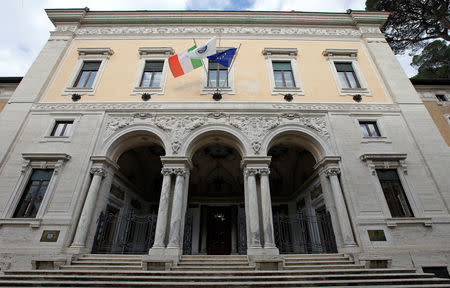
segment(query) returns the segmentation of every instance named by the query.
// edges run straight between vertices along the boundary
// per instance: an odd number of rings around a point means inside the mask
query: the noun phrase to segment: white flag
[[[208,56],[212,55],[216,53],[216,37],[213,37],[204,44],[189,52],[188,57],[198,59],[206,58]]]

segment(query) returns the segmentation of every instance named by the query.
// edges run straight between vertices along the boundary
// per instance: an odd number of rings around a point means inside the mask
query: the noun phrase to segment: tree
[[[412,66],[417,67],[419,73],[412,78],[417,79],[428,79],[443,78],[450,79],[450,45],[447,45],[445,41],[436,40],[428,44],[422,51],[421,55],[417,55],[413,57],[412,62]]]
[[[426,46],[430,40],[439,39],[450,41],[449,28],[450,30],[450,0],[366,0],[366,10],[371,11],[387,11],[391,13],[382,30],[386,35],[386,39],[395,53],[396,54],[403,54],[406,50],[410,50],[414,52]]]

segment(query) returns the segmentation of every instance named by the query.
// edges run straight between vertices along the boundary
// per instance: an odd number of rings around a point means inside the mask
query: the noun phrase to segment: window
[[[264,48],[262,53],[265,57],[271,92],[272,95],[283,95],[287,94],[300,95],[304,95],[301,86],[299,68],[297,62],[298,50],[295,48]]]
[[[101,76],[105,68],[107,61],[114,52],[109,48],[77,48],[78,56],[78,61],[63,93],[63,95],[81,94],[84,95],[93,95],[100,81]]]
[[[228,87],[228,68],[214,61],[209,60],[208,65],[208,87]]]
[[[396,169],[376,169],[376,172],[389,208],[391,213],[392,217],[414,217],[411,208],[404,191]]]
[[[273,61],[272,64],[275,82],[275,87],[280,88],[291,88],[295,87],[295,84],[292,72],[291,62],[277,62]]]
[[[174,50],[169,47],[140,47],[138,50],[140,57],[135,78],[131,92],[131,94],[139,94],[139,96],[144,93],[155,94],[164,94],[165,86],[167,75],[169,69],[167,59],[174,54]]]
[[[363,121],[359,122],[359,123],[362,130],[362,133],[364,137],[380,137],[381,135],[377,126],[376,122],[366,122],[368,121],[361,122]]]
[[[56,137],[66,137],[70,135],[70,132],[73,125],[73,121],[56,121],[53,129],[50,135]]]
[[[95,61],[91,62],[84,62],[80,72],[74,84],[75,89],[76,88],[92,88],[92,86],[100,66],[101,62],[99,61]]]
[[[164,61],[146,61],[145,64],[143,73],[140,85],[140,87],[160,87],[161,83],[162,74],[164,63]]]
[[[360,85],[353,69],[352,63],[348,62],[335,62],[336,71],[337,71],[341,84],[343,88],[360,88]]]
[[[23,194],[15,211],[13,217],[16,218],[35,218],[41,204],[53,173],[53,169],[33,169]]]
[[[358,49],[325,49],[322,54],[326,57],[328,61],[340,95],[345,96],[354,96],[355,94],[359,94],[369,96],[370,92],[364,79],[363,75],[360,70],[357,59],[358,53]]]
[[[435,96],[439,103],[440,102],[444,102],[448,100],[446,98],[445,95],[441,94],[436,94]]]
[[[200,94],[209,94],[215,93],[218,88],[220,88],[220,92],[222,95],[229,94],[227,95],[235,94],[234,85],[234,71],[237,61],[230,67],[226,67],[214,61],[210,61],[210,60],[206,58],[202,60],[202,66],[208,69],[203,69],[202,76],[202,84],[200,90]],[[232,47],[216,47],[217,53],[222,52]]]

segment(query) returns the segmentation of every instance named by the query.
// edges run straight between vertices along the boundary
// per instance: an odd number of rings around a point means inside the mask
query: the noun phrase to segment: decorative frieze
[[[250,140],[255,153],[258,154],[261,147],[261,140],[268,131],[280,125],[279,117],[267,116],[235,116],[230,118],[229,124],[241,130]]]
[[[281,26],[277,27],[251,26],[227,26],[223,27],[205,26],[144,26],[140,26],[115,26],[105,27],[87,26],[79,28],[74,32],[78,35],[165,35],[163,36],[171,35],[202,34],[209,35],[213,34],[230,35],[278,35],[307,36],[339,36],[358,37],[362,35],[359,30],[352,28],[311,27],[292,27]]]

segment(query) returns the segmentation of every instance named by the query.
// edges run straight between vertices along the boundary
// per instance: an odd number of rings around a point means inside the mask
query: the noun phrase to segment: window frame
[[[406,220],[411,219],[415,219],[420,220],[424,213],[417,195],[414,193],[412,188],[408,181],[406,160],[407,154],[397,153],[368,153],[360,156],[361,161],[366,162],[367,165],[371,172],[373,182],[377,191],[378,199],[382,199],[386,200],[381,202],[383,213],[387,216],[389,221],[393,219],[397,220],[400,219]],[[376,171],[378,169],[395,169],[407,200],[411,209],[413,216],[409,217],[393,217],[388,205],[387,201]]]
[[[370,90],[369,90],[360,68],[357,60],[358,56],[358,49],[325,49],[322,53],[323,56],[325,56],[329,64],[339,95],[344,96],[353,96],[356,94],[360,94],[366,96],[371,96]],[[353,72],[360,87],[356,88],[347,88],[343,87],[339,74],[336,67],[335,63],[350,63],[352,66]]]
[[[218,88],[220,89],[229,87],[228,82],[228,67],[226,67],[214,61],[208,60],[208,73],[207,78],[208,76],[207,82],[208,88],[212,88],[216,89]],[[211,70],[210,67],[209,69],[211,61],[212,62],[217,64],[217,69],[214,70],[219,73],[216,74],[216,83],[218,83],[219,85],[217,86],[209,86],[211,78],[210,75]],[[220,76],[220,71],[227,71],[226,84],[225,86],[220,86]],[[223,68],[227,68],[225,69],[221,69],[221,65]]]
[[[375,171],[376,171],[376,175],[378,180],[385,199],[387,205],[392,218],[414,218],[415,216],[413,210],[412,210],[410,202],[407,196],[401,180],[397,168],[376,168]],[[378,171],[388,171],[388,170],[397,172],[396,173],[397,177],[398,184],[400,185],[401,191],[402,196],[406,202],[407,207],[409,211],[412,215],[408,215],[392,216],[394,211],[391,210],[389,203],[388,197],[386,197],[386,194],[396,192],[392,188],[388,191],[387,191],[383,188],[383,184],[378,173]],[[401,202],[403,202],[399,199],[396,199],[398,200],[391,204],[393,204],[402,206]],[[396,210],[397,209],[396,213],[398,214],[398,212],[405,213],[402,208],[399,209],[397,206]],[[394,181],[387,180],[389,183]]]
[[[362,130],[363,128],[362,124],[363,125],[364,125],[366,131],[368,135],[369,136],[364,135],[364,132],[362,132],[363,137],[366,138],[377,138],[382,136],[380,129],[378,128],[377,121],[373,121],[369,120],[370,121],[364,120],[358,120],[359,125]],[[371,135],[371,131],[368,127],[368,125],[373,125],[375,131],[377,135]]]
[[[67,137],[72,134],[71,133],[74,123],[74,121],[72,120],[55,120],[55,125],[54,123],[52,131],[50,134],[51,137]],[[61,125],[63,126],[61,135],[55,135],[59,125]],[[72,125],[71,126],[69,130],[67,131],[66,132],[68,124]]]
[[[298,50],[295,48],[264,48],[262,52],[266,61],[266,65],[269,81],[271,95],[280,95],[291,94],[300,96],[304,96],[304,92],[302,87],[299,69],[297,60],[298,54]],[[290,62],[294,85],[294,87],[276,87],[275,80],[273,65],[274,60],[276,62]]]
[[[70,95],[74,94],[87,95],[94,95],[104,71],[108,60],[114,53],[112,49],[108,48],[77,48],[78,55],[78,59],[68,83],[62,95]],[[79,87],[81,88],[74,87],[78,80],[81,75],[82,69],[85,62],[95,62],[100,60],[100,65],[91,88]]]
[[[202,80],[200,92],[201,95],[210,94],[214,93],[219,88],[220,93],[232,95],[235,94],[235,78],[234,80],[235,63],[232,64],[231,69],[229,69],[227,80],[227,87],[214,87],[208,86],[209,82],[209,58],[205,58],[201,60],[203,64],[202,73]],[[233,47],[216,47],[216,53],[222,52]],[[237,53],[236,55],[233,57],[237,57]]]
[[[48,142],[64,142],[68,143],[71,142],[75,130],[76,130],[80,120],[81,116],[81,115],[77,114],[57,113],[52,113],[51,115],[52,117],[43,137],[39,142],[43,143]],[[54,130],[55,126],[58,121],[72,121],[73,123],[72,127],[69,132],[69,134],[65,136],[51,136],[52,131]]]
[[[138,50],[139,55],[139,59],[136,71],[136,74],[131,91],[131,95],[147,93],[152,94],[164,94],[169,67],[168,60],[175,52],[171,47],[140,47]],[[163,61],[163,68],[161,72],[161,79],[159,87],[141,87],[141,85],[144,74],[145,65],[147,61]]]
[[[33,227],[40,227],[40,219],[42,219],[46,212],[57,182],[58,181],[63,167],[66,162],[71,159],[70,155],[63,153],[22,153],[23,163],[20,175],[17,181],[12,194],[3,213],[2,218],[9,218],[14,222],[29,224]],[[27,185],[34,169],[53,169],[53,172],[47,187],[46,191],[36,215],[34,218],[15,218],[14,214],[25,191]]]
[[[374,143],[388,143],[386,144],[393,143],[389,136],[385,129],[383,120],[382,115],[363,115],[356,113],[355,114],[351,113],[350,115],[354,118],[355,128],[361,138],[361,144]],[[360,122],[375,122],[379,132],[381,136],[374,137],[368,136],[364,136],[361,130]]]

